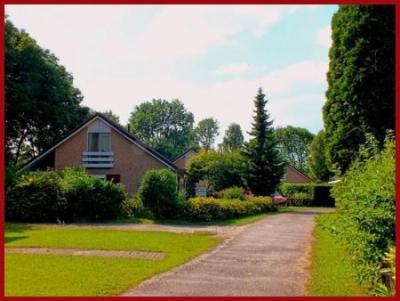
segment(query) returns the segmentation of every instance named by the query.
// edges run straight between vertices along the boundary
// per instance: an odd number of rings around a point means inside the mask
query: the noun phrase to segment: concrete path
[[[314,225],[314,219],[321,211],[317,209],[300,212],[283,213],[271,216],[245,227],[240,227],[241,230],[211,252],[204,254],[189,262],[168,272],[152,278],[144,282],[132,290],[125,293],[124,296],[299,296],[304,295],[304,287],[307,280],[307,273],[305,269],[308,264],[308,254],[312,237],[312,232]]]

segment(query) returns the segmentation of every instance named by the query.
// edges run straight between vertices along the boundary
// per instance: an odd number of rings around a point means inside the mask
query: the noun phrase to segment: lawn
[[[44,247],[121,250],[161,251],[166,253],[165,259],[161,261],[156,261],[141,259],[111,258],[28,254],[5,254],[5,292],[7,296],[101,296],[118,295],[146,279],[156,274],[170,269],[185,262],[217,245],[220,239],[204,234],[188,234],[164,232],[125,231],[109,230],[81,229],[70,229],[51,227],[30,227],[23,225],[7,224],[5,232],[6,247]]]
[[[367,288],[358,283],[356,271],[352,265],[350,259],[345,250],[332,236],[327,229],[322,229],[321,222],[325,215],[322,215],[316,218],[317,223],[314,232],[314,240],[312,245],[311,264],[310,271],[311,277],[307,287],[307,295],[312,296],[363,296],[367,295]]]

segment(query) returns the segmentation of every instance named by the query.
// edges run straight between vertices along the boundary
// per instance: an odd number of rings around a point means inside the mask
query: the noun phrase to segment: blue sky
[[[279,6],[275,5],[203,6],[55,6],[7,5],[6,12],[17,27],[25,29],[42,46],[51,50],[74,77],[74,82],[84,95],[84,104],[101,111],[110,109],[120,116],[122,123],[126,122],[135,105],[153,98],[179,98],[195,116],[196,122],[203,118],[215,117],[220,123],[220,140],[227,126],[233,122],[239,123],[244,131],[250,130],[253,112],[253,99],[259,86],[263,88],[269,100],[267,107],[276,126],[294,125],[306,128],[315,133],[322,128],[322,106],[325,101],[326,79],[330,41],[330,19],[337,9],[336,5],[297,5]]]

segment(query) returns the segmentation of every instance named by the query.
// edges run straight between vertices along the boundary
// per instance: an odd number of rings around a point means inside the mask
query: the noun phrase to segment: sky
[[[259,87],[263,88],[268,100],[267,109],[276,126],[292,125],[306,128],[315,134],[323,128],[322,111],[327,87],[328,53],[331,41],[330,21],[337,9],[337,5],[203,5],[199,6],[193,5],[66,5],[6,5],[6,12],[16,27],[25,29],[41,46],[50,50],[74,77],[74,85],[79,88],[84,96],[83,104],[97,111],[111,110],[120,117],[121,123],[125,124],[136,105],[154,98],[171,99],[178,98],[194,115],[196,123],[203,118],[213,117],[218,120],[220,129],[219,142],[230,123],[239,123],[245,133],[250,130],[254,107],[253,101]]]

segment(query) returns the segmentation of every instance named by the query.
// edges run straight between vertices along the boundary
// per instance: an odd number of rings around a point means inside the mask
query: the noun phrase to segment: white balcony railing
[[[114,156],[113,152],[83,152],[82,157],[82,166],[86,168],[112,168],[114,165]]]

